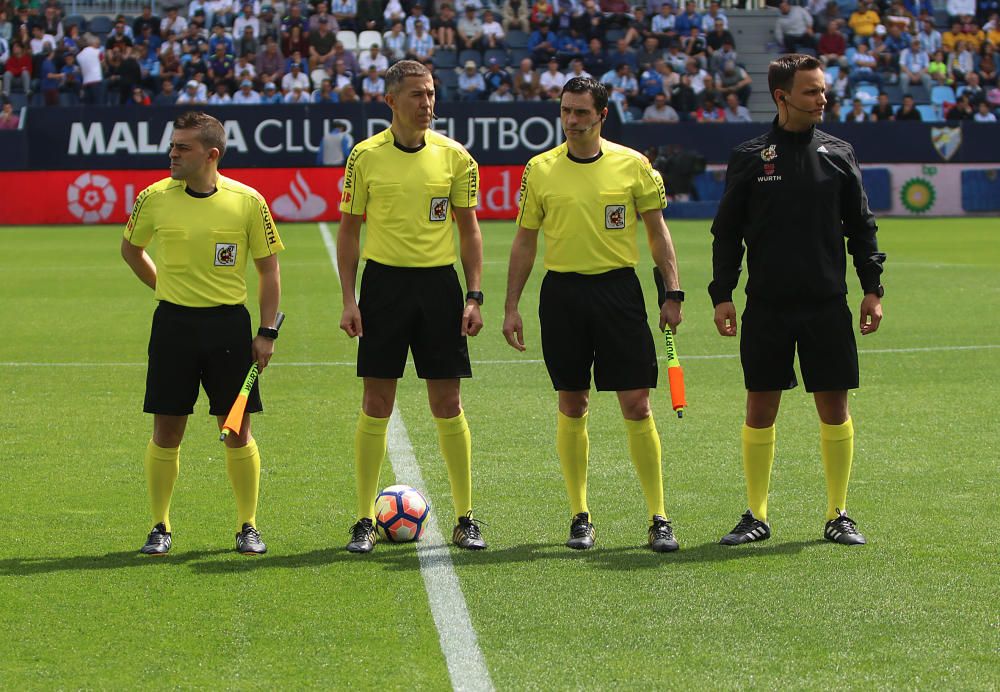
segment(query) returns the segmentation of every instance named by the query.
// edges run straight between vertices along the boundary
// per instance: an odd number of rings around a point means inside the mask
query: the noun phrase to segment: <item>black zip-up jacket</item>
[[[847,294],[845,242],[851,256],[864,293],[877,291],[885,255],[878,251],[875,219],[862,186],[861,174],[852,145],[815,128],[798,134],[778,128],[776,119],[771,131],[737,146],[730,157],[725,191],[713,224],[713,279],[708,289],[714,305],[730,301],[738,282],[745,245],[748,251],[747,299],[797,305]]]

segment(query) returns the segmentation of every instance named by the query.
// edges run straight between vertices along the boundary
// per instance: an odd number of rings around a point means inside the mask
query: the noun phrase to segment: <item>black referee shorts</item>
[[[149,359],[144,406],[144,412],[165,415],[190,415],[197,397],[200,383],[208,394],[211,415],[226,415],[237,397],[252,362],[251,318],[244,305],[192,308],[161,301],[154,313],[148,350]],[[251,413],[262,411],[259,387],[256,381],[248,398],[246,410]]]
[[[749,300],[742,316],[740,350],[746,388],[750,391],[772,391],[790,389],[798,386],[794,369],[794,358],[797,347],[800,368],[807,392],[834,391],[853,389],[859,387],[859,366],[852,314],[843,295],[810,305],[777,306],[761,301]]]
[[[418,377],[425,379],[468,378],[472,375],[466,337],[460,332],[465,303],[464,294],[455,269],[452,265],[429,268],[391,267],[368,259],[362,275],[359,304],[362,322],[363,335],[359,340],[357,373],[359,377],[397,379],[403,377],[408,350],[411,350]]]
[[[539,310],[543,355],[554,389],[565,391],[590,390],[592,366],[596,388],[602,391],[621,391],[656,387],[658,372],[654,342],[648,323],[644,300],[639,280],[632,268],[623,268],[595,275],[549,271],[544,277],[540,293]]]

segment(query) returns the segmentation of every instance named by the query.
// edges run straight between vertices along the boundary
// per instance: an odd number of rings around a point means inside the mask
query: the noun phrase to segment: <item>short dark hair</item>
[[[600,113],[608,106],[608,91],[604,84],[594,78],[588,77],[574,77],[566,82],[562,90],[560,97],[560,103],[562,94],[569,93],[579,94],[588,93],[592,95],[596,112]]]
[[[193,129],[198,131],[197,140],[209,148],[215,148],[219,150],[219,160],[221,160],[226,151],[226,137],[224,128],[219,120],[203,112],[189,111],[176,118],[173,125],[175,130]]]
[[[397,93],[402,86],[404,80],[408,77],[421,77],[430,76],[431,73],[425,65],[417,61],[411,60],[400,60],[391,66],[387,71],[385,77],[385,89],[387,93]]]
[[[777,101],[773,95],[778,88],[790,92],[794,81],[795,74],[800,71],[811,71],[822,68],[822,63],[815,57],[803,54],[787,54],[781,56],[770,63],[768,70],[768,88],[773,100]]]

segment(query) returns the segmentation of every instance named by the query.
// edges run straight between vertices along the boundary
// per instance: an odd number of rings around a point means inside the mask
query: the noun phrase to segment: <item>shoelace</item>
[[[464,532],[468,538],[473,540],[481,538],[481,532],[478,525],[486,523],[472,517],[471,511],[464,517],[461,518],[465,520],[459,522],[462,527]]]
[[[750,531],[758,521],[750,514],[746,512],[741,518],[741,520],[733,530],[732,533],[745,533]]]
[[[845,534],[857,534],[856,524],[849,518],[845,515],[842,515],[834,520],[832,526],[833,527]]]
[[[260,538],[260,534],[253,526],[246,528],[243,532],[243,538],[242,536],[244,542],[259,542]]]
[[[657,539],[661,538],[668,539],[673,537],[672,528],[669,520],[664,520],[660,521],[655,521],[650,528],[650,533]]]
[[[149,534],[147,541],[150,543],[155,541],[158,544],[162,544],[166,542],[168,538],[168,534],[155,529]]]
[[[368,522],[363,520],[356,523],[351,530],[352,542],[367,540],[369,540],[373,527],[370,521]]]
[[[581,538],[590,535],[591,527],[589,522],[589,518],[578,517],[572,522],[570,533],[572,538]]]

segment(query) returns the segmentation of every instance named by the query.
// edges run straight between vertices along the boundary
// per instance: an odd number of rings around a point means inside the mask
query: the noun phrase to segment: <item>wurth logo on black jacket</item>
[[[739,278],[745,248],[749,276],[746,289],[748,297],[767,301],[800,303],[846,295],[846,252],[851,254],[863,290],[877,288],[885,255],[878,251],[875,219],[862,186],[861,176],[852,145],[815,128],[796,134],[774,126],[768,133],[737,146],[730,157],[725,191],[713,224],[713,280],[708,288],[714,304],[730,301]]]

